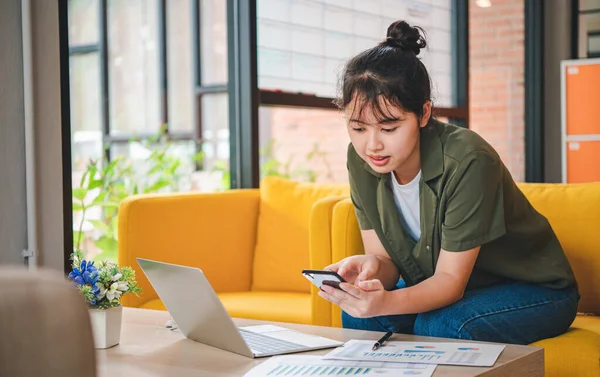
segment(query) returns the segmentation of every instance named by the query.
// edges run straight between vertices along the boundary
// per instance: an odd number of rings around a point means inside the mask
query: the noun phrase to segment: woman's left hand
[[[389,292],[385,290],[381,282],[377,279],[361,281],[358,286],[354,286],[348,283],[340,283],[340,289],[325,285],[323,285],[319,295],[330,302],[337,305],[344,311],[353,317],[358,318],[368,318],[383,315],[384,303]]]

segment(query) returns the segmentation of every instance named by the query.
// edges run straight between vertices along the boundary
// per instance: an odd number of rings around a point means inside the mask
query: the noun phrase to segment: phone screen
[[[331,286],[335,288],[340,289],[339,285],[341,282],[345,282],[345,280],[335,272],[331,271],[323,270],[303,270],[302,273],[306,278],[319,288],[323,285]]]

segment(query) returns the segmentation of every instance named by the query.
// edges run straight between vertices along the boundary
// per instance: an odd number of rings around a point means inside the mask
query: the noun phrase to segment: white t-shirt
[[[393,172],[391,173],[395,203],[406,226],[409,233],[416,242],[420,237],[421,233],[420,224],[420,211],[419,188],[421,174],[420,170],[415,178],[410,182],[404,185],[400,184],[397,180]]]

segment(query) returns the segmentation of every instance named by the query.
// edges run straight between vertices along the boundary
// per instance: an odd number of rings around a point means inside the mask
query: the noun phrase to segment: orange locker
[[[596,65],[589,65],[567,66],[566,79],[566,93],[567,95],[566,108],[567,121],[566,128],[567,135],[600,135],[600,62]]]
[[[561,71],[562,111],[562,169],[563,183],[578,183],[600,181],[600,59],[582,59],[580,60],[567,60],[562,62]]]
[[[598,141],[573,141],[567,142],[566,163],[567,161],[567,182],[572,183],[578,183],[600,181],[600,140]]]

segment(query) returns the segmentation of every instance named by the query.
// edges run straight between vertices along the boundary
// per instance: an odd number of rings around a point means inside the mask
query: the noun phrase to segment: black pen
[[[372,348],[373,351],[377,350],[379,347],[393,335],[393,332],[388,332],[383,336],[376,342]]]

